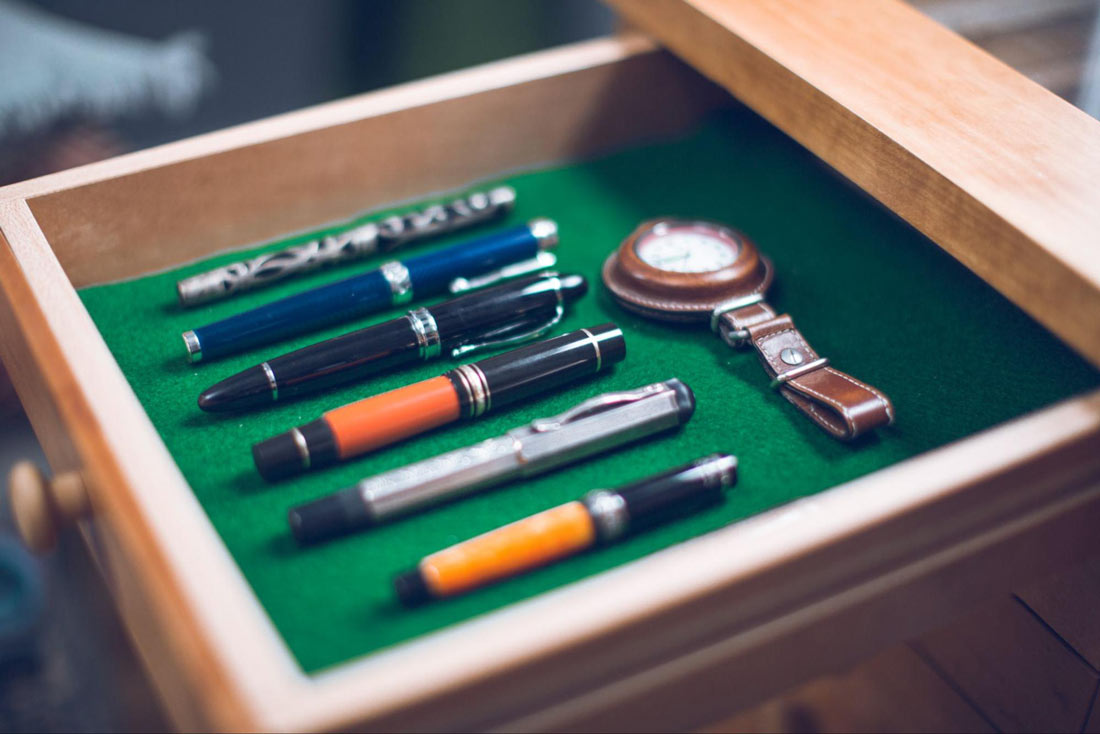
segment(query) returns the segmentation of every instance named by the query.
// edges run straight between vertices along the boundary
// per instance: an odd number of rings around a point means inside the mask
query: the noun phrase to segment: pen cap
[[[587,292],[587,281],[583,276],[574,274],[566,275],[542,274],[517,279],[466,294],[429,308],[442,340],[444,350],[449,351],[454,345],[476,341],[489,341],[500,338],[517,329],[530,329],[531,320],[546,323],[553,319],[558,308],[570,305]]]
[[[615,324],[607,323],[538,342],[452,370],[446,374],[456,386],[464,417],[474,417],[493,407],[499,407],[589,376],[623,359],[627,353],[622,332]]]
[[[589,493],[583,500],[593,517],[600,542],[610,542],[622,536],[690,512],[717,501],[725,490],[737,481],[737,458],[727,454],[712,454],[685,465],[612,490],[597,490]]]
[[[535,227],[535,223],[548,220],[537,220],[529,224],[517,226],[433,252],[408,258],[403,261],[409,273],[413,292],[421,296],[445,292],[453,279],[477,275],[504,265],[533,258],[550,240]],[[552,240],[556,243],[556,226]]]
[[[253,445],[252,450],[253,458],[256,468],[264,479],[270,482],[276,481],[299,474],[309,469],[328,465],[338,458],[334,436],[324,420],[319,419],[293,429]]]

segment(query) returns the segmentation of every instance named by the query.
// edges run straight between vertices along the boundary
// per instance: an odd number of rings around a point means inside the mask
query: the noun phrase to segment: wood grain
[[[1096,670],[1100,671],[1100,555],[1094,555],[1071,567],[1027,586],[1017,592],[1019,600],[1045,621],[1063,640],[1071,648]]]
[[[1100,366],[1100,246],[1100,123],[898,0],[608,0],[630,22],[658,38],[683,59],[726,88],[944,248],[1090,360]]]
[[[937,633],[924,636],[914,647],[951,681],[1002,731],[1081,731],[1087,720],[1100,676],[1077,655],[1069,649],[1019,601],[1007,595]]]
[[[760,706],[707,728],[709,734],[745,732],[866,732],[870,734],[884,732],[990,732],[997,731],[969,703],[907,645],[898,645],[863,662],[852,671],[824,677]]]

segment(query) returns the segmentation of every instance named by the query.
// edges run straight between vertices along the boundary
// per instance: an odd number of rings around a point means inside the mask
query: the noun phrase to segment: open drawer
[[[852,177],[1014,301],[1015,307],[890,213],[819,163],[792,173],[865,214],[922,263],[936,261],[946,284],[979,290],[985,322],[973,335],[997,330],[1003,313],[1014,337],[1041,339],[1061,386],[1037,388],[1036,404],[1016,401],[1020,415],[958,440],[927,439],[930,448],[799,498],[760,503],[767,511],[687,540],[680,538],[545,584],[371,646],[350,644],[345,656],[312,656],[296,631],[308,609],[292,620],[273,607],[275,577],[261,577],[185,461],[119,340],[120,306],[105,306],[116,280],[172,277],[149,274],[349,217],[355,212],[514,177],[525,212],[568,217],[563,196],[597,196],[607,212],[617,196],[655,206],[686,182],[655,183],[654,176],[691,176],[686,162],[725,161],[719,154],[681,155],[703,128],[704,143],[750,155],[743,134],[790,167],[813,159],[716,85],[643,37],[599,40],[443,76],[196,138],[0,189],[0,351],[52,465],[84,491],[91,513],[80,523],[152,676],[180,727],[227,729],[667,729],[702,725],[780,689],[933,626],[960,607],[1092,548],[1100,510],[1100,381],[1085,360],[1100,361],[1100,277],[1082,261],[1076,228],[1097,223],[1097,192],[1067,191],[1073,211],[1048,225],[1034,219],[1003,253],[988,222],[999,221],[990,190],[964,179],[940,184],[959,198],[918,196],[926,159],[894,155],[920,148],[932,131],[861,147],[859,117],[821,117],[833,126],[826,138],[793,134],[845,174],[848,160],[863,165]],[[460,447],[600,391],[650,382],[624,370],[613,379],[432,439]],[[1027,85],[1057,132],[1082,136],[1078,160],[1042,158],[1050,150],[1035,142],[1033,167],[1085,165],[1096,168],[1100,125]],[[762,376],[747,354],[710,362],[814,446],[824,441],[768,395]],[[817,285],[802,296],[793,263],[784,271],[782,243],[757,239],[780,262],[781,300],[812,337],[827,342],[825,318],[797,308],[827,293]],[[971,389],[929,333],[928,360],[945,359],[939,391],[897,405],[956,421],[956,392]],[[1012,73],[911,11],[883,2],[881,13],[903,13],[977,75]],[[697,434],[676,439],[681,459],[694,458],[708,421],[736,421],[736,404],[719,404],[724,388],[698,388]],[[835,362],[887,390],[921,369],[884,357],[876,373],[858,372],[860,354],[840,339]],[[576,216],[577,257],[601,259],[627,231]],[[582,175],[545,186],[523,178],[575,164],[596,166],[624,188],[597,193]],[[869,446],[819,451],[823,465],[906,440],[904,415],[896,430]],[[171,341],[182,363],[177,331],[163,335],[133,306],[133,329],[152,342]],[[642,344],[672,336],[618,312],[629,342],[635,324]],[[972,364],[965,372],[975,382],[1008,369],[995,353],[990,364]],[[592,271],[592,308],[617,313]],[[712,194],[696,209],[686,214],[726,212],[721,194]],[[856,303],[867,319],[846,329],[873,328],[879,303]],[[289,504],[245,487],[233,501]],[[802,94],[777,76],[773,102]],[[1072,326],[1058,327],[1066,298],[1077,299]],[[287,576],[286,594],[309,593],[299,577]],[[562,267],[569,269],[570,230],[563,224]],[[714,355],[720,347],[704,330],[695,337]],[[1030,318],[1034,317],[1085,357],[1076,356]],[[743,474],[769,474],[744,455]],[[179,367],[179,380],[214,381]],[[726,49],[738,61],[762,51]],[[624,472],[629,456],[600,470]],[[913,198],[896,191],[905,180],[915,187]],[[318,606],[317,625],[334,624]],[[938,230],[955,215],[958,231]],[[720,186],[720,175],[695,184]],[[782,220],[783,205],[765,214]],[[665,162],[647,169],[649,154]]]

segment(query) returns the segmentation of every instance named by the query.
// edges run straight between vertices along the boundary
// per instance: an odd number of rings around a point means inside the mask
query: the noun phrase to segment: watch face
[[[739,251],[739,244],[726,232],[721,229],[697,223],[671,223],[661,222],[639,238],[634,246],[638,258],[652,267],[666,271],[684,273],[703,273],[716,271],[730,266],[736,261]]]

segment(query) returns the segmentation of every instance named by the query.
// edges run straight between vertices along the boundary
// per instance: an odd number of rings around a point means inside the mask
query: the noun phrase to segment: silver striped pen
[[[324,266],[353,261],[377,252],[387,252],[410,242],[467,228],[502,216],[513,208],[516,195],[511,187],[503,186],[486,191],[473,192],[448,203],[433,205],[401,215],[395,215],[317,240],[221,267],[178,281],[177,292],[181,306],[192,306],[219,300]]]

